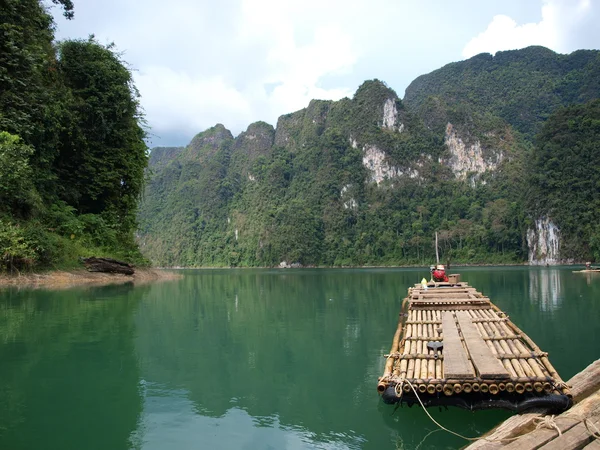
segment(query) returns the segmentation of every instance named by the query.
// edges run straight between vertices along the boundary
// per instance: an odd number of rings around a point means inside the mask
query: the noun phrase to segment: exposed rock
[[[379,184],[384,180],[399,176],[401,173],[398,168],[392,166],[387,163],[385,153],[377,147],[373,145],[366,145],[363,149],[363,157],[362,161],[364,166],[371,172],[371,180]]]
[[[384,102],[383,115],[383,127],[389,129],[401,132],[404,130],[404,123],[399,123],[396,125],[398,121],[398,111],[396,107],[396,103],[394,99],[389,98]]]
[[[557,264],[561,262],[559,258],[560,244],[560,231],[557,226],[553,223],[549,217],[544,217],[535,221],[535,228],[527,230],[527,240],[529,251],[529,264],[536,265]]]
[[[458,134],[456,130],[451,123],[447,123],[444,141],[449,150],[451,155],[447,162],[457,179],[465,180],[469,174],[481,175],[482,173],[496,169],[503,158],[503,152],[493,152],[491,156],[485,157],[479,140],[475,140],[472,144],[467,144]]]

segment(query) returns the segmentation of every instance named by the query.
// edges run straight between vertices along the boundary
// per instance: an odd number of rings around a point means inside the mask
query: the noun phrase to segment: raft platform
[[[421,403],[425,406],[455,406],[470,410],[498,408],[521,412],[533,407],[543,407],[559,413],[568,409],[572,403],[570,391],[551,364],[547,355],[488,298],[464,282],[450,283],[430,283],[426,286],[418,284],[408,289],[408,296],[404,299],[397,328],[383,374],[379,379],[377,389],[386,404],[405,403],[409,405]]]

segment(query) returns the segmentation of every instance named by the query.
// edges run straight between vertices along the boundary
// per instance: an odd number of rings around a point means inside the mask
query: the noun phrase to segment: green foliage
[[[92,38],[84,41],[65,41],[57,45],[53,41],[54,24],[45,4],[38,0],[5,0],[0,8],[0,113],[0,214],[2,218],[1,269],[43,268],[75,264],[78,257],[93,251],[96,255],[117,256],[143,264],[148,262],[141,256],[134,240],[137,206],[144,184],[147,162],[144,123],[130,70],[111,45],[102,46]],[[67,18],[72,18],[74,5],[71,0],[51,0],[61,6]]]
[[[477,121],[486,116],[492,116],[509,124],[529,139],[533,139],[546,119],[558,107],[589,100],[600,96],[600,87],[597,80],[600,76],[600,54],[596,51],[579,51],[566,55],[557,54],[546,48],[534,46],[519,50],[497,52],[495,56],[483,53],[464,61],[449,64],[429,74],[418,77],[407,88],[404,102],[410,108],[424,113],[431,110],[438,101],[442,105],[430,122],[439,129],[449,121],[458,126],[468,125],[472,118]],[[487,131],[475,122],[470,131]]]
[[[278,266],[282,261],[309,266],[389,265],[430,264],[435,255],[434,236],[437,231],[442,261],[456,263],[519,263],[527,260],[526,232],[538,214],[554,210],[553,196],[539,202],[555,184],[558,192],[573,186],[589,198],[586,206],[579,199],[570,206],[559,203],[563,213],[573,213],[571,222],[580,224],[570,236],[585,236],[586,247],[574,246],[570,254],[579,256],[600,253],[599,221],[591,210],[600,211],[592,186],[600,187],[589,171],[598,170],[596,162],[584,170],[570,163],[581,160],[559,152],[571,147],[581,150],[583,141],[568,133],[560,150],[547,148],[548,156],[539,156],[547,144],[534,149],[532,138],[547,117],[562,105],[600,96],[599,51],[583,51],[561,56],[539,46],[521,50],[481,56],[447,66],[414,81],[403,102],[382,81],[365,81],[352,98],[335,102],[312,100],[307,108],[280,117],[275,133],[267,124],[254,124],[235,140],[221,125],[198,135],[186,149],[152,151],[153,170],[140,211],[140,241],[144,254],[162,266]],[[479,145],[483,158],[497,162],[495,170],[458,180],[447,164],[451,156],[444,142],[448,122],[465,145]],[[373,163],[396,174],[376,185],[366,166]],[[570,119],[577,130],[593,127],[593,119],[578,126],[579,109]],[[531,181],[532,162],[540,174],[552,175],[552,180]],[[366,150],[378,157],[383,161],[368,162]],[[595,139],[591,134],[585,145],[589,154]],[[571,237],[564,245],[573,246]]]
[[[23,210],[39,202],[37,193],[32,182],[32,177],[33,173],[29,161],[30,158],[33,153],[33,149],[29,146],[25,145],[19,137],[3,131],[0,134],[0,201],[5,207],[9,206],[17,212],[23,213]]]
[[[598,225],[600,221],[600,100],[595,100],[588,103],[561,109],[549,118],[538,137],[536,146],[529,164],[530,179],[532,192],[528,206],[534,218],[546,213],[555,221],[565,239],[562,253],[564,258],[597,259],[600,255],[600,229]]]
[[[22,228],[8,221],[0,220],[0,268],[11,271],[21,269],[28,268],[32,266],[35,259],[36,253],[31,241],[27,239]]]

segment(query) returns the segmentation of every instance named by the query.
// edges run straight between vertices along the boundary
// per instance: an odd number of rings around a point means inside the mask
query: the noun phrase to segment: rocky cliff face
[[[535,226],[527,231],[527,241],[529,252],[529,263],[533,265],[552,265],[561,263],[560,254],[560,231],[548,216],[535,221]]]
[[[233,147],[231,158],[230,169],[240,173],[242,178],[246,178],[252,182],[255,177],[249,172],[252,165],[258,158],[262,156],[266,158],[270,157],[273,148],[275,136],[275,129],[271,125],[264,122],[257,122],[248,126],[247,130],[241,133],[236,138]]]
[[[446,127],[444,142],[450,153],[450,157],[447,161],[441,160],[439,162],[444,162],[449,166],[453,173],[457,179],[466,180],[468,176],[473,184],[477,177],[487,171],[492,171],[496,169],[504,157],[502,151],[489,151],[487,158],[484,154],[481,143],[478,139],[474,139],[471,143],[467,143],[461,138],[453,125],[449,122]]]
[[[150,160],[156,174],[149,187],[140,222],[156,257],[162,258],[165,248],[177,247],[167,264],[270,265],[285,261],[313,264],[343,264],[400,262],[422,263],[428,256],[434,231],[442,231],[444,251],[465,262],[490,262],[486,257],[495,256],[494,263],[524,260],[526,234],[530,263],[551,264],[560,261],[561,234],[550,218],[539,219],[528,233],[523,224],[527,215],[522,196],[527,177],[524,161],[531,150],[533,135],[558,106],[599,95],[600,52],[576,52],[568,56],[534,48],[475,57],[419,77],[410,85],[403,100],[380,80],[365,81],[352,97],[334,101],[313,100],[306,108],[280,117],[275,128],[259,121],[235,138],[220,124],[194,137],[186,149],[155,149]],[[563,254],[569,255],[568,226],[564,226]]]

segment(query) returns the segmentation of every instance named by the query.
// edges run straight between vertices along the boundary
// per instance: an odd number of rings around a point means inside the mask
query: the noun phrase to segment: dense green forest
[[[143,253],[155,263],[166,266],[276,266],[283,262],[305,266],[392,265],[429,264],[434,258],[434,236],[437,231],[442,260],[454,263],[516,263],[528,260],[527,233],[540,217],[549,217],[564,233],[560,257],[577,259],[599,258],[597,217],[600,180],[597,116],[593,100],[600,97],[600,51],[579,51],[564,56],[538,46],[521,50],[479,55],[465,61],[454,63],[416,79],[407,89],[404,100],[378,79],[363,83],[353,97],[334,102],[315,100],[305,109],[279,117],[276,128],[259,121],[235,138],[220,124],[197,135],[186,148],[156,148],[151,151],[149,180],[139,215],[139,241]],[[571,109],[560,108],[588,103]]]
[[[130,70],[112,45],[102,46],[92,36],[87,40],[55,41],[53,20],[48,5],[41,0],[4,0],[0,6],[0,185],[0,271],[26,270],[76,266],[80,256],[113,256],[139,263],[145,262],[134,239],[137,205],[144,183],[144,171],[147,165],[144,122]],[[68,19],[73,19],[74,6],[71,0],[52,0]]]
[[[531,190],[528,199],[528,209],[538,216],[549,214],[559,223],[562,234],[565,238],[561,253],[564,258],[581,259],[582,255],[589,259],[600,261],[600,98],[582,105],[576,105],[558,110],[544,125],[528,167],[531,175]]]

